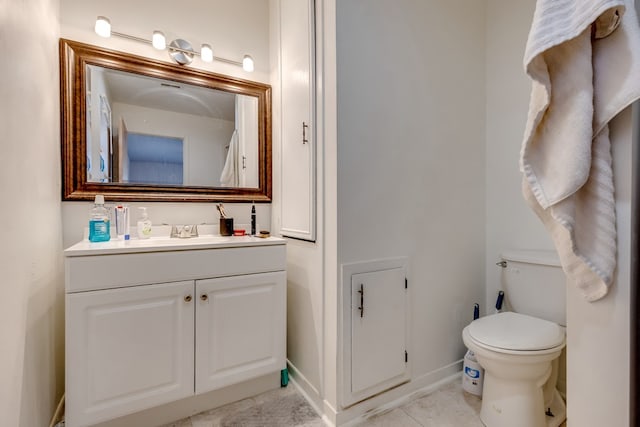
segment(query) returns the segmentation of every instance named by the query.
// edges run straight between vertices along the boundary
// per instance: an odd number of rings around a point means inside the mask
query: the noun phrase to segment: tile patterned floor
[[[169,424],[163,427],[290,427],[323,427],[326,425],[292,384],[287,387],[275,390],[209,411],[203,412],[182,420]]]
[[[398,426],[411,427],[484,427],[479,417],[481,401],[478,397],[462,391],[459,380],[444,386],[436,391],[422,395],[417,395],[411,402],[385,413],[379,414],[360,423],[361,426],[384,427]]]
[[[212,410],[170,424],[163,427],[323,427],[324,423],[291,384],[286,388],[273,391]],[[358,426],[377,427],[484,427],[479,418],[481,400],[477,397],[462,391],[460,381],[454,381],[433,392],[417,396],[405,405],[383,412],[357,424]],[[566,427],[565,421],[561,427]]]

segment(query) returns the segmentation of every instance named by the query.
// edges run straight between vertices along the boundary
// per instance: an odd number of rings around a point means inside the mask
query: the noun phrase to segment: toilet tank
[[[505,252],[500,256],[504,262],[502,270],[501,281],[507,299],[513,311],[551,321],[563,326],[566,326],[566,291],[565,276],[561,268],[558,256],[555,251],[529,250],[514,250]]]

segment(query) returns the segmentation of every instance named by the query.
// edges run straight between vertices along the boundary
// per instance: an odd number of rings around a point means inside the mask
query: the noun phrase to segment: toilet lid
[[[483,317],[472,322],[469,326],[469,335],[477,341],[488,346],[510,350],[520,350],[525,351],[550,349],[560,345],[564,342],[565,334],[562,328],[555,323],[522,314],[511,312],[504,312]]]

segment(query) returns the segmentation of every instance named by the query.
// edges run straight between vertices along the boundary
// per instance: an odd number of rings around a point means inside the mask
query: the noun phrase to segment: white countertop
[[[112,240],[105,242],[91,242],[84,240],[64,250],[64,255],[68,257],[136,253],[194,250],[260,246],[285,245],[287,240],[277,237],[262,238],[253,236],[236,236],[202,235],[198,237],[186,238],[152,237],[148,239]]]

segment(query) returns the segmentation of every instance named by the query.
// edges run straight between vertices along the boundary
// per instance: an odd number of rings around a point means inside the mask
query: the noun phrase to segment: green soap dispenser
[[[151,236],[152,230],[152,223],[148,216],[146,207],[139,207],[139,219],[137,223],[137,233],[139,239],[147,239]]]

